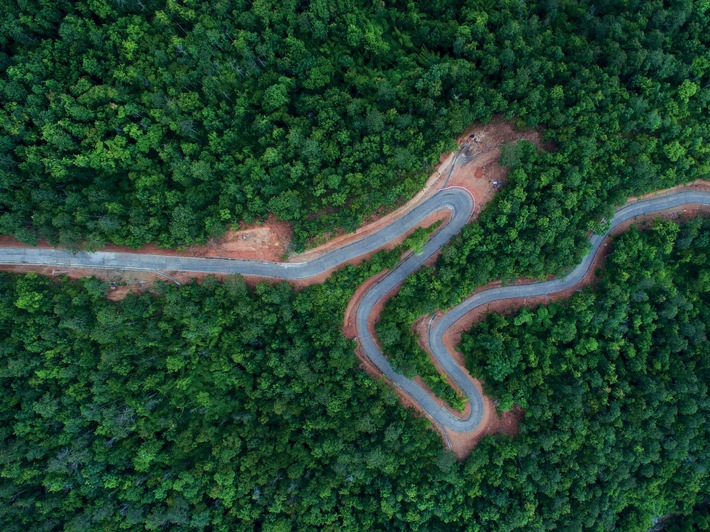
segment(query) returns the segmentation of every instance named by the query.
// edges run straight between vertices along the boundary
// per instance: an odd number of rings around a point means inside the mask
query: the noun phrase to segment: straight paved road
[[[416,226],[430,214],[443,209],[451,210],[452,217],[426,244],[422,253],[409,256],[364,294],[356,313],[358,339],[365,353],[387,379],[407,393],[439,425],[458,432],[470,431],[478,427],[483,413],[482,399],[470,380],[445,348],[442,339],[446,330],[467,313],[482,305],[503,299],[525,298],[554,293],[575,285],[585,276],[606,235],[591,237],[592,250],[568,276],[550,281],[520,286],[497,288],[477,293],[450,310],[431,328],[429,341],[433,354],[470,401],[471,407],[468,417],[460,417],[441,407],[420,385],[396,373],[382,353],[368,328],[368,321],[377,302],[386,296],[454,236],[468,221],[475,205],[473,197],[464,189],[448,188],[442,190],[380,231],[306,262],[292,263],[165,256],[107,252],[88,253],[42,248],[0,248],[0,264],[140,270],[158,270],[250,275],[289,280],[309,278],[330,270],[354,258],[375,250]],[[684,191],[635,203],[618,210],[611,223],[609,232],[625,221],[639,215],[653,213],[688,204],[710,205],[710,192]]]

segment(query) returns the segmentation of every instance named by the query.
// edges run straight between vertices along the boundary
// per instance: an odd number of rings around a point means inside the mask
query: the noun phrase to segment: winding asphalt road
[[[0,248],[0,264],[17,265],[39,265],[66,268],[72,267],[135,270],[203,272],[225,274],[238,274],[288,280],[309,278],[330,270],[354,258],[375,250],[416,226],[430,214],[444,209],[452,212],[452,218],[431,237],[420,254],[411,254],[364,294],[356,312],[358,339],[365,353],[389,381],[409,395],[437,425],[458,432],[471,431],[479,425],[483,414],[483,401],[472,382],[456,363],[444,346],[442,339],[446,330],[467,313],[482,305],[505,299],[527,298],[554,293],[572,287],[585,277],[606,235],[594,235],[591,239],[591,251],[577,267],[565,277],[533,284],[496,288],[476,293],[449,311],[431,327],[429,338],[430,348],[440,364],[468,399],[471,406],[467,417],[461,417],[440,406],[419,384],[396,373],[382,353],[369,330],[368,321],[377,303],[401,283],[456,234],[468,222],[475,206],[474,198],[464,189],[451,187],[442,190],[376,233],[368,236],[306,262],[280,263],[262,261],[164,256],[113,252],[79,253],[47,248]],[[710,205],[710,192],[683,191],[638,202],[619,209],[610,223],[609,231],[631,218],[689,204]]]
[[[479,307],[499,300],[525,298],[529,298],[556,293],[577,285],[587,274],[606,236],[622,223],[638,216],[655,213],[689,204],[699,204],[710,207],[710,192],[684,191],[653,198],[628,205],[618,210],[611,221],[608,231],[603,235],[594,235],[590,238],[591,249],[578,266],[565,276],[547,281],[518,286],[500,287],[478,292],[451,309],[432,325],[429,332],[429,345],[432,352],[442,367],[467,397],[471,406],[469,415],[465,418],[459,417],[435,404],[429,395],[424,395],[429,401],[425,407],[427,411],[440,425],[455,431],[463,432],[475,429],[481,421],[483,413],[483,401],[471,380],[461,369],[444,346],[443,339],[445,332],[460,319],[468,313]]]

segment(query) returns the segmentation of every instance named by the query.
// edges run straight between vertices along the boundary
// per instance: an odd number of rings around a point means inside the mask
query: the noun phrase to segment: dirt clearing
[[[474,196],[477,202],[476,213],[479,213],[505,183],[508,175],[508,168],[499,164],[501,146],[507,142],[515,142],[521,140],[528,140],[540,149],[551,147],[543,144],[541,131],[535,130],[518,131],[511,123],[504,121],[501,117],[497,117],[488,124],[473,126],[466,131],[457,141],[460,147],[460,152],[454,168],[448,180],[448,186],[460,186],[469,190]]]

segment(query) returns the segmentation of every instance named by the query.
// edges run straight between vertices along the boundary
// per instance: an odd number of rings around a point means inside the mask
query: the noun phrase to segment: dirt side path
[[[683,190],[689,190],[710,191],[710,180],[706,180],[700,179],[684,185],[680,185],[667,189],[656,191],[640,196],[628,198],[627,203],[634,203],[645,199],[667,195]]]

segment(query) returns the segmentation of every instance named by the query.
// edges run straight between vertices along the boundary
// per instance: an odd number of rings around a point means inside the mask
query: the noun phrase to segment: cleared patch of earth
[[[288,223],[278,221],[271,215],[267,220],[262,223],[244,225],[240,230],[229,230],[221,237],[211,239],[205,246],[189,246],[183,249],[166,249],[150,243],[137,249],[122,246],[109,245],[99,251],[113,251],[170,256],[206,257],[274,261],[282,261],[284,257],[291,238],[292,230]]]
[[[499,164],[500,152],[501,147],[504,143],[525,140],[529,141],[540,149],[547,149],[551,147],[544,144],[542,138],[542,132],[538,130],[531,130],[519,131],[510,123],[505,121],[500,117],[496,117],[489,124],[473,126],[457,139],[460,149],[460,153],[455,166],[449,177],[448,186],[460,186],[470,191],[476,199],[476,213],[480,212],[493,197],[497,191],[505,185],[509,169]]]

